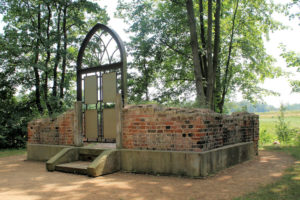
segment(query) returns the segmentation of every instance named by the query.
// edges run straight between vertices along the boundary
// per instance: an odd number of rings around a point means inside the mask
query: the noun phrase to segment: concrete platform
[[[246,143],[242,143],[226,146],[208,151],[204,152],[175,151],[153,151],[149,150],[121,149],[121,170],[127,172],[151,174],[172,175],[177,175],[191,177],[204,177],[226,168],[252,159],[255,155],[253,146],[253,142],[248,142]]]
[[[84,170],[78,169],[78,174],[86,173],[90,176],[99,176],[120,171],[136,173],[172,175],[176,175],[192,177],[204,177],[231,166],[250,160],[256,155],[254,149],[254,142],[245,142],[226,146],[208,151],[202,152],[178,151],[157,151],[149,150],[127,149],[107,149],[99,148],[104,146],[109,147],[114,147],[114,144],[94,144],[90,146],[80,147],[65,147],[52,145],[48,145],[51,152],[59,151],[46,162],[47,170],[52,171],[56,170],[56,166],[68,163],[79,160],[92,162],[87,168],[87,172]],[[28,145],[28,158],[39,160],[42,158],[47,158],[49,154],[45,145]],[[82,166],[82,163],[75,166]],[[77,170],[72,167],[76,171]]]
[[[76,161],[74,162],[66,163],[57,165],[55,166],[55,170],[58,171],[77,174],[87,175],[87,170],[88,166],[93,162],[85,161]]]

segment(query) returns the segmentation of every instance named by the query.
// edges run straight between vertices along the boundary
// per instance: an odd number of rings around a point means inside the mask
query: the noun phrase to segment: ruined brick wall
[[[136,106],[128,106],[123,109],[122,119],[122,142],[123,148],[130,149],[166,150],[177,151],[190,151],[201,152],[236,143],[253,141],[257,146],[259,128],[258,125],[258,115],[247,113],[235,113],[231,115],[224,115],[212,112],[206,109],[165,108],[158,105],[138,105]]]
[[[49,118],[39,119],[32,121],[28,123],[28,143],[33,144],[43,144],[64,145],[73,145],[74,143],[74,130],[75,126],[73,125],[76,123],[75,110],[71,110],[66,112],[55,118]]]

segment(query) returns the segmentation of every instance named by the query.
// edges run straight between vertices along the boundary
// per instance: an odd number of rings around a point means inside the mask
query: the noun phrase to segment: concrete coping
[[[187,151],[178,151],[162,150],[153,150],[137,149],[118,149],[116,150],[125,151],[130,151],[147,152],[173,152],[180,153],[197,154],[205,154],[218,151],[220,150],[229,149],[233,147],[236,147],[242,145],[253,144],[252,140],[251,142],[246,142],[238,143],[217,148],[206,151],[201,152]]]

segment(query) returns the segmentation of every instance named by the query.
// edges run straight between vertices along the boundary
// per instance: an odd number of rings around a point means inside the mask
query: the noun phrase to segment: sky
[[[280,58],[281,50],[278,48],[281,43],[287,46],[287,50],[292,50],[300,53],[300,43],[299,36],[300,30],[299,21],[295,20],[290,21],[288,17],[281,15],[275,15],[274,18],[279,21],[283,22],[286,25],[290,28],[286,30],[276,31],[270,35],[270,40],[265,42],[265,46],[268,54],[272,55],[273,57],[277,59],[276,66],[279,66],[286,71],[294,72],[297,70],[294,68],[287,68],[284,60],[281,56]],[[288,79],[281,77],[283,78],[270,79],[266,80],[263,86],[267,89],[271,89],[281,94],[278,96],[269,96],[264,99],[267,103],[278,107],[281,103],[285,104],[289,104],[300,103],[300,94],[294,93],[291,92],[291,88],[289,84]],[[300,80],[300,73],[294,73],[295,75],[291,77],[294,79]]]
[[[286,45],[287,49],[295,51],[300,53],[300,42],[299,38],[300,28],[299,21],[295,20],[290,21],[287,16],[281,15],[275,13],[274,18],[290,27],[286,30],[277,31],[269,35],[269,40],[265,40],[265,45],[267,53],[271,55],[278,60],[274,65],[281,67],[284,71],[295,72],[295,69],[287,68],[284,60],[280,57],[281,51],[279,48],[280,43]],[[280,94],[279,96],[268,96],[264,97],[264,101],[268,104],[277,107],[279,107],[281,103],[285,104],[291,104],[300,103],[300,94],[291,92],[291,88],[288,81],[288,78],[280,77],[282,78],[271,79],[267,79],[261,87],[272,90]],[[101,7],[106,6],[107,12],[109,15],[111,20],[109,21],[108,26],[116,31],[124,41],[128,41],[129,39],[127,35],[124,31],[126,28],[126,24],[122,21],[124,20],[114,17],[118,0],[104,0],[98,1],[94,1],[99,3]],[[300,80],[300,73],[293,73],[295,74],[293,78]],[[237,94],[235,100],[239,101],[243,99],[240,94]],[[0,32],[1,30],[4,23],[0,23]],[[0,22],[2,21],[0,15]],[[275,1],[280,2],[279,0]]]

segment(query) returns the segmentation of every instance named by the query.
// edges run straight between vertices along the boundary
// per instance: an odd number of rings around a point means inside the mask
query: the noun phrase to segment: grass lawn
[[[277,147],[271,146],[267,146],[263,148],[267,150],[280,151],[285,152],[291,154],[296,160],[296,164],[292,167],[287,170],[282,178],[277,182],[266,186],[259,189],[258,191],[251,193],[239,198],[234,199],[237,200],[299,200],[300,198],[300,147],[294,146],[289,146]]]
[[[16,155],[21,155],[26,154],[26,149],[0,149],[0,157],[4,157]]]

